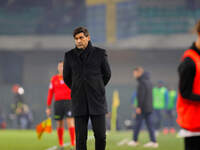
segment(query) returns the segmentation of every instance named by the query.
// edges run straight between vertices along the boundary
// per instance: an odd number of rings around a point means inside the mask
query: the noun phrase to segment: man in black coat
[[[74,30],[73,36],[75,41],[76,47],[73,49],[65,53],[64,62],[64,67],[63,74],[64,82],[71,88],[72,104],[72,109],[75,120],[76,142],[76,150],[88,150],[86,145],[87,141],[87,135],[88,129],[87,129],[89,117],[90,117],[93,128],[95,139],[95,150],[105,150],[106,142],[106,136],[105,115],[107,112],[107,104],[105,96],[105,87],[109,81],[111,77],[111,71],[108,62],[106,52],[105,50],[97,47],[93,47],[90,40],[90,36],[88,30],[83,27],[79,27]]]
[[[158,147],[158,143],[156,141],[154,130],[152,124],[151,115],[153,110],[152,101],[152,84],[150,80],[149,74],[146,71],[145,73],[142,67],[136,67],[133,72],[133,76],[138,80],[137,93],[138,107],[137,105],[136,112],[136,117],[134,129],[133,141],[129,142],[128,145],[131,146],[136,146],[139,144],[138,141],[138,137],[140,129],[141,128],[143,119],[145,120],[150,136],[150,142],[144,145],[144,147],[151,147],[156,148]]]

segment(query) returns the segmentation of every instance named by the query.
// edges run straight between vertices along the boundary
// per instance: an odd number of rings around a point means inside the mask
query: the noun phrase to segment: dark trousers
[[[158,109],[154,110],[154,125],[156,130],[159,130],[161,128],[162,118],[161,110],[156,110]]]
[[[92,115],[88,116],[81,116],[75,117],[75,123],[76,141],[76,150],[87,150],[87,142],[88,128],[88,124],[89,116],[91,121],[94,134],[95,140],[95,150],[105,150],[106,144],[106,130],[105,115]]]
[[[174,121],[173,110],[166,110],[166,114],[167,116],[166,121],[167,119],[166,124],[167,122],[167,127],[170,128],[174,127]]]
[[[187,137],[184,139],[185,145],[185,150],[200,150],[200,136],[194,136],[192,137]]]
[[[133,140],[136,141],[138,140],[139,131],[140,131],[142,124],[143,119],[144,119],[149,133],[150,139],[152,142],[156,142],[156,140],[154,130],[152,121],[151,117],[151,113],[143,113],[139,115],[137,113],[136,117],[134,131]]]

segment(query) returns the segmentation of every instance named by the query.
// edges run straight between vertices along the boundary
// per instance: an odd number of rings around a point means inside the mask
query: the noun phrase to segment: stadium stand
[[[0,8],[0,35],[14,35],[47,34],[59,35],[66,34],[71,34],[71,30],[78,25],[86,25],[94,36],[96,42],[106,42],[106,4],[90,6],[86,6],[86,2],[80,0],[72,1],[73,0],[67,1],[63,0],[59,2],[45,0],[42,3],[36,0],[35,2],[21,0],[8,4],[1,2],[2,4]],[[129,38],[138,34],[166,34],[187,33],[194,24],[200,13],[199,1],[197,0],[188,1],[176,0],[172,1],[158,0],[127,0],[127,1],[116,3],[116,19],[117,29],[116,33],[117,39]]]

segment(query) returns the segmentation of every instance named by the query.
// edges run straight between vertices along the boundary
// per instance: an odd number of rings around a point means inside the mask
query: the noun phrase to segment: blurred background
[[[107,88],[107,99],[110,112],[114,89],[119,91],[120,105],[118,111],[118,121],[117,129],[126,129],[127,127],[124,123],[125,120],[131,120],[134,110],[132,106],[131,98],[133,93],[136,89],[137,82],[132,76],[133,69],[137,66],[141,66],[150,73],[153,84],[156,85],[158,81],[162,81],[166,87],[176,89],[178,82],[177,67],[183,51],[190,47],[195,38],[195,34],[191,33],[193,27],[200,16],[200,0],[175,0],[171,1],[161,0],[41,0],[0,0],[0,112],[3,119],[6,120],[7,128],[17,128],[16,116],[13,116],[13,106],[16,102],[16,95],[13,90],[15,84],[24,89],[19,98],[29,106],[28,110],[31,120],[30,128],[34,128],[36,124],[45,118],[46,101],[49,82],[52,76],[57,73],[57,65],[58,61],[63,59],[64,53],[74,47],[74,43],[72,35],[73,30],[78,26],[86,26],[91,34],[92,44],[107,49],[112,72],[112,78]]]

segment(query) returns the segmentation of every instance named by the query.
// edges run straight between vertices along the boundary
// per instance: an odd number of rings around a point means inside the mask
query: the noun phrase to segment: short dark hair
[[[58,64],[63,63],[65,62],[63,60],[59,60],[58,63]]]
[[[134,68],[134,71],[142,71],[143,72],[144,71],[143,67],[138,66]]]
[[[73,33],[73,37],[75,37],[77,34],[82,33],[87,37],[89,36],[89,32],[88,32],[87,28],[83,27],[79,27],[75,29],[74,29]]]

